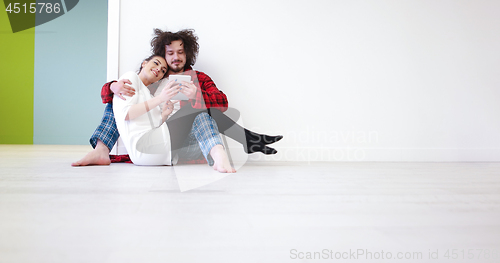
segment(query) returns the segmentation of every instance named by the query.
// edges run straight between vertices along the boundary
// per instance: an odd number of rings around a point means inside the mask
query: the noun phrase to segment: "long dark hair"
[[[151,41],[151,45],[152,53],[160,55],[165,58],[165,46],[170,45],[172,41],[181,40],[183,43],[186,56],[186,61],[185,68],[186,68],[195,64],[199,49],[198,38],[194,33],[194,29],[185,29],[174,33],[169,31],[163,31],[159,29],[155,28],[154,31],[154,35],[155,35]]]

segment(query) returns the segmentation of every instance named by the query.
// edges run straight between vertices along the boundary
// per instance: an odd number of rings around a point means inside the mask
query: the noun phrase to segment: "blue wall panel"
[[[34,144],[88,144],[88,139],[99,122],[104,107],[100,100],[100,89],[106,80],[107,34],[107,1],[96,0],[81,1],[71,10],[66,14],[54,20],[35,28],[35,67],[34,90]]]

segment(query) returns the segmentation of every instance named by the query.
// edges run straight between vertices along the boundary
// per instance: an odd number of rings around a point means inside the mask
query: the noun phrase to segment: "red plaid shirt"
[[[222,111],[226,111],[228,107],[228,103],[226,95],[218,89],[213,81],[209,76],[202,72],[193,70],[190,66],[183,74],[187,75],[191,75],[192,79],[194,83],[202,93],[198,92],[196,94],[196,98],[192,100],[186,101],[181,101],[181,107],[190,102],[193,108],[216,108]],[[101,94],[102,102],[105,104],[112,102],[113,98],[113,93],[110,89],[111,84],[116,81],[112,81],[107,83],[102,87]]]

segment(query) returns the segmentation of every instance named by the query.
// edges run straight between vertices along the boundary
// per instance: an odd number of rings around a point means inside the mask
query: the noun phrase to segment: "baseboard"
[[[247,162],[272,161],[287,161],[310,162],[500,162],[500,149],[466,149],[418,148],[289,148],[275,147],[279,152],[275,155],[267,156],[259,153],[251,154]]]

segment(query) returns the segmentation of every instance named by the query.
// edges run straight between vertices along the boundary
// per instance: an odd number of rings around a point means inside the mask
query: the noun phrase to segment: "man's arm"
[[[105,83],[102,88],[101,91],[101,97],[103,104],[111,103],[113,99],[113,93],[110,89],[111,84],[117,81],[110,81],[112,82]]]
[[[121,99],[125,100],[126,99],[122,96],[125,95],[131,97],[135,94],[135,89],[130,86],[124,84],[133,84],[127,79],[123,79],[119,81],[114,81],[114,80],[105,84],[104,84],[101,90],[101,97],[103,104],[111,103],[113,99],[114,94],[117,94]]]
[[[204,103],[206,108],[216,108],[222,111],[226,111],[228,107],[228,101],[226,96],[223,92],[218,89],[213,81],[209,76],[202,72],[196,71],[197,78],[200,89],[201,92],[197,92],[195,100],[191,100],[192,108],[202,108]]]

